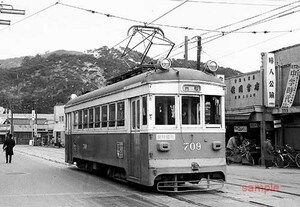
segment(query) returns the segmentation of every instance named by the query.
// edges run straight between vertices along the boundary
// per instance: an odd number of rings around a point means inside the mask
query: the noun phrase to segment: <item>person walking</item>
[[[15,153],[13,153],[13,149],[15,145],[15,141],[16,140],[12,139],[12,134],[9,134],[7,139],[5,141],[3,145],[3,151],[7,152],[6,153],[6,163],[11,163],[12,159],[12,155]]]
[[[266,169],[267,169],[273,165],[272,161],[273,155],[272,153],[273,147],[270,139],[266,139],[263,143],[263,154],[265,161],[265,165]]]

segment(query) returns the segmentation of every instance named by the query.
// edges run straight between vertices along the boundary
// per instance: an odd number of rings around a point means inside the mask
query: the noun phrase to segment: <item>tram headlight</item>
[[[160,69],[167,70],[171,67],[171,60],[167,58],[162,58],[158,60],[157,64]]]

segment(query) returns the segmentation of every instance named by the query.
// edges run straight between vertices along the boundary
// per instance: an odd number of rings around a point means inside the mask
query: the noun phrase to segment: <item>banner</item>
[[[297,63],[292,63],[290,67],[289,77],[288,78],[287,82],[284,96],[281,108],[290,108],[292,105],[294,101],[295,96],[297,91],[297,88],[299,80],[300,67],[300,63],[299,62]]]
[[[275,65],[274,54],[270,53],[263,53],[261,54],[262,62],[262,69],[264,73],[264,83],[265,87],[264,91],[265,95],[264,101],[264,105],[268,107],[275,107],[275,88],[276,84]]]

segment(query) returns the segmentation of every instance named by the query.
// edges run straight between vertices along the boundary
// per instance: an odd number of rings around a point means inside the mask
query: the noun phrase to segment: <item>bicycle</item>
[[[245,141],[241,146],[234,150],[227,151],[226,154],[226,160],[227,164],[233,163],[243,163],[243,159],[245,159],[249,165],[254,165],[255,163],[254,159],[250,151],[250,146],[249,148],[250,143],[249,141]]]
[[[299,169],[300,167],[300,153],[298,152],[289,145],[287,143],[283,148],[283,155],[282,153],[284,160],[284,168],[288,167],[292,165],[296,164]]]
[[[273,155],[272,160],[273,165],[275,165],[275,166],[280,168],[284,168],[285,164],[284,158],[282,154],[282,151],[279,149],[275,150],[272,151]],[[259,158],[258,163],[261,167],[262,158],[263,158],[264,157]]]

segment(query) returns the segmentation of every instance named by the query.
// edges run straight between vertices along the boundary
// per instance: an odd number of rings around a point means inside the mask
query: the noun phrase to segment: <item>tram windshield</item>
[[[208,124],[221,124],[221,97],[219,96],[210,96],[206,95],[205,98],[205,123]]]
[[[175,121],[176,111],[180,112],[179,119],[182,125],[203,125],[201,124],[210,125],[216,127],[216,125],[220,126],[221,122],[221,96],[205,95],[184,95],[180,97],[174,96],[155,96],[155,125],[175,125]],[[176,107],[177,103],[181,103],[181,107]],[[176,101],[179,97],[180,100]]]
[[[183,96],[182,99],[182,114],[181,116],[182,120],[182,124],[190,124],[188,125],[200,124],[200,99],[198,95],[198,97],[188,96]]]
[[[175,97],[173,96],[156,96],[155,99],[155,109],[156,107],[155,116],[155,124],[158,125],[175,125]]]

